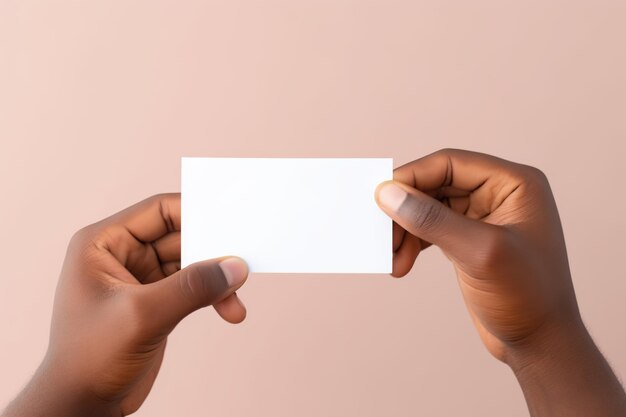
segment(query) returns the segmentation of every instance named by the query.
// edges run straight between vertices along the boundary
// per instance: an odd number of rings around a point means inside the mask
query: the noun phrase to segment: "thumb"
[[[449,208],[434,198],[418,190],[399,182],[393,181],[387,181],[379,185],[376,190],[376,200],[380,207],[399,225],[411,234],[436,245],[457,260],[461,260],[475,248],[489,232],[495,232],[495,226],[471,219]]]
[[[172,329],[186,316],[199,309],[216,303],[235,292],[246,280],[248,273],[247,264],[239,257],[223,257],[194,263],[159,281],[145,285],[142,297],[153,324],[159,329]]]

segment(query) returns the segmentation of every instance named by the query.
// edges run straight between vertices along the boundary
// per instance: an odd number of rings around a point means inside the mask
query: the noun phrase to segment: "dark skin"
[[[522,387],[531,416],[626,416],[626,394],[613,372],[591,339],[581,319],[573,289],[559,215],[546,177],[537,169],[481,154],[457,150],[443,150],[395,169],[394,180],[378,186],[375,200],[394,221],[394,250],[393,277],[406,276],[420,252],[432,245],[438,246],[453,264],[469,313],[489,353],[510,367]],[[33,379],[1,415],[5,417],[38,416],[118,416],[131,414],[143,404],[159,371],[168,335],[179,321],[192,312],[211,304],[225,320],[235,323],[245,319],[245,309],[235,293],[247,276],[246,264],[236,256],[200,262],[180,270],[180,195],[166,194],[153,197],[77,232],[69,246],[57,290],[48,352]]]
[[[482,341],[493,356],[511,367],[524,392],[531,416],[626,416],[626,396],[622,387],[608,364],[593,342],[581,319],[572,283],[562,229],[556,205],[547,178],[537,169],[482,154],[458,150],[443,150],[395,169],[393,181],[379,185],[376,194],[377,202],[394,221],[394,260],[393,275],[399,277],[408,273],[420,252],[433,244],[438,246],[453,264],[466,305]]]
[[[80,230],[71,238],[56,293],[48,352],[30,384],[5,411],[2,416],[119,416],[131,414],[139,408],[150,391],[162,363],[168,335],[180,320],[195,310],[211,305],[227,322],[238,323],[245,318],[246,311],[234,291],[245,281],[248,272],[245,262],[235,256],[199,262],[180,270],[180,194],[164,194],[154,196],[108,218]],[[231,277],[233,282],[229,284],[227,277]]]

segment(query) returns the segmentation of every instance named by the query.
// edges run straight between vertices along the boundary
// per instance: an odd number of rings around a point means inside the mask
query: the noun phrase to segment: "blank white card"
[[[392,222],[375,203],[374,192],[380,182],[393,179],[392,158],[215,158],[183,157],[181,163],[181,267],[186,266],[197,261],[229,255],[239,256],[247,262],[251,272],[292,273],[390,273],[392,266]]]

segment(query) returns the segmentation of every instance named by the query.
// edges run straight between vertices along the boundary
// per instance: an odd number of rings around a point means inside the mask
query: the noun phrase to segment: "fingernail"
[[[246,278],[248,274],[248,269],[247,264],[240,258],[234,257],[230,257],[218,263],[223,272],[229,287],[233,287],[237,286],[243,282]]]
[[[378,199],[381,204],[386,207],[392,211],[397,212],[399,208],[407,197],[406,191],[397,185],[393,183],[387,183],[381,187],[378,193]]]

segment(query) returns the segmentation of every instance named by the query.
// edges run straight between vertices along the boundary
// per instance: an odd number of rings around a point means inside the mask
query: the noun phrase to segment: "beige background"
[[[0,1],[0,189],[2,193],[0,256],[0,404],[5,404],[27,380],[45,351],[53,294],[68,240],[75,230],[155,193],[179,190],[179,156],[392,156],[397,166],[442,147],[470,148],[541,167],[550,178],[563,219],[576,289],[584,318],[598,344],[622,378],[626,377],[626,282],[624,274],[623,158],[626,133],[626,2],[616,1],[202,1],[4,1]],[[526,416],[524,400],[511,372],[485,352],[467,316],[450,266],[436,248],[423,253],[409,277],[398,281],[382,276],[253,276],[240,293],[250,309],[247,321],[238,327],[224,323],[209,308],[190,317],[172,334],[161,374],[139,416],[504,416]]]

